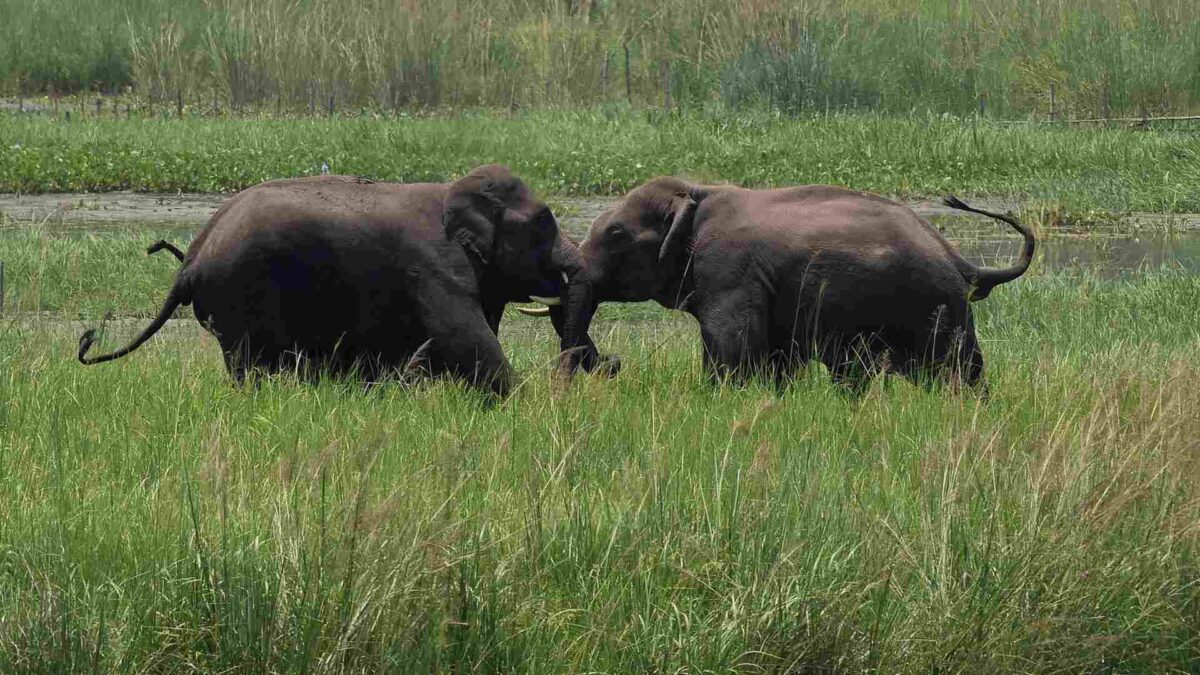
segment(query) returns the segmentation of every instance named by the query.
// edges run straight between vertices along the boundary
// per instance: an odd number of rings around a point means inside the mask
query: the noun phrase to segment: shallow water
[[[1177,235],[1145,234],[1130,236],[1059,237],[1040,241],[1033,269],[1056,274],[1091,272],[1104,277],[1121,277],[1134,275],[1149,270],[1158,270],[1165,266],[1179,269],[1194,274],[1200,274],[1200,233],[1186,233]],[[955,241],[964,257],[975,263],[990,266],[1005,266],[1011,263],[1019,252],[1020,241],[1015,240],[977,240]]]
[[[39,202],[27,197],[16,202],[0,200],[0,208],[8,217],[5,227],[0,227],[0,238],[19,235],[33,228],[64,239],[145,234],[146,245],[159,238],[168,238],[181,247],[199,231],[221,197],[213,196],[156,197],[124,194],[99,196],[108,201],[95,208],[62,208],[88,202],[72,197],[59,197],[56,202],[45,196]],[[1186,228],[1173,232],[1153,228],[1135,232],[1101,231],[1085,233],[1056,232],[1039,239],[1033,273],[1074,274],[1089,272],[1108,277],[1123,277],[1167,266],[1200,275],[1200,229]],[[947,209],[931,202],[911,205],[943,231],[969,261],[986,266],[1007,266],[1020,254],[1021,238],[1006,225],[978,216],[949,215]],[[611,198],[566,198],[551,200],[564,230],[578,241],[584,236],[592,220],[615,201]],[[979,203],[988,209],[1004,207]]]

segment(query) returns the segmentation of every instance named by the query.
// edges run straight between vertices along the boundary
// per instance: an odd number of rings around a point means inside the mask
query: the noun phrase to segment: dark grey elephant
[[[699,186],[673,178],[657,178],[631,192],[618,204],[595,220],[581,248],[585,268],[572,285],[566,331],[585,335],[599,301],[650,301],[691,313],[700,323],[706,365],[713,376],[742,378],[757,371],[781,379],[814,357],[820,359],[840,382],[860,386],[873,373],[890,369],[916,379],[949,372],[972,384],[980,380],[984,365],[969,302],[985,298],[995,286],[1019,278],[1029,266],[1036,241],[1029,230],[1008,216],[976,210],[950,196],[947,205],[1005,221],[1025,236],[1021,259],[1009,269],[982,269],[964,260],[934,227],[905,206],[879,196],[832,186],[811,186],[768,190]]]
[[[197,320],[218,338],[230,373],[240,381],[249,369],[272,371],[299,369],[307,375],[355,373],[372,381],[417,362],[432,373],[454,375],[503,395],[512,387],[513,373],[496,337],[507,302],[562,302],[582,268],[577,248],[560,230],[551,210],[504,166],[489,164],[450,184],[397,184],[334,176],[269,181],[242,192],[222,204],[185,253],[162,241],[148,251],[168,249],[181,258],[183,264],[156,319],[129,345],[113,353],[87,357],[96,335],[92,329],[81,336],[78,358],[84,365],[104,362],[129,354],[159,330],[180,305],[192,304]],[[564,361],[590,370],[602,363],[614,373],[619,363],[599,357],[585,332],[563,337]],[[580,313],[561,303],[555,313]]]

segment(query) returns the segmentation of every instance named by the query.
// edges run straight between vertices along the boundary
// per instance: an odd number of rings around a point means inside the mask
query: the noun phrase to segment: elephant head
[[[562,359],[568,372],[579,366],[591,371],[604,363],[606,373],[614,375],[620,364],[613,358],[601,359],[584,326],[583,332],[572,331],[575,325],[563,318],[584,313],[575,305],[588,297],[579,287],[585,281],[583,260],[575,243],[561,231],[551,209],[505,166],[487,165],[478,168],[451,184],[445,202],[443,222],[447,238],[457,242],[469,253],[479,277],[480,298],[493,330],[497,330],[501,311],[506,303],[537,301],[552,307],[551,314],[561,341]]]
[[[606,301],[632,302],[654,300],[667,307],[679,307],[686,293],[686,274],[696,209],[712,188],[700,187],[675,178],[664,177],[652,180],[629,193],[615,206],[596,219],[580,249],[583,268],[574,276],[569,293],[571,299],[564,311],[562,334],[569,336],[586,336],[598,303]],[[554,320],[557,313],[551,310],[530,310],[529,314],[549,314]],[[570,364],[586,367],[586,363]]]

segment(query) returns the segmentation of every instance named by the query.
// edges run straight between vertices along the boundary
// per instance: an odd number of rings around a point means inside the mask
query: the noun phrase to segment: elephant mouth
[[[560,275],[561,280],[551,277],[542,279],[528,295],[528,301],[547,306],[561,306],[563,302],[563,295],[570,284],[570,278],[564,270]]]

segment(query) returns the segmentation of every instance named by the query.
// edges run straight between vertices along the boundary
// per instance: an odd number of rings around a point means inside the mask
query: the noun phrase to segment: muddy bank
[[[124,228],[147,225],[186,229],[203,225],[223,200],[229,198],[228,194],[152,194],[125,191],[101,193],[71,193],[26,195],[0,194],[0,212],[15,226],[36,224],[67,228],[100,229],[110,226]],[[618,200],[614,197],[550,197],[549,201],[566,229],[574,234],[584,232],[593,219]],[[1112,224],[1123,230],[1200,230],[1200,214],[1130,213],[1114,217]],[[918,213],[932,219],[957,218],[969,221],[976,221],[931,199],[906,202]],[[1002,211],[1016,209],[1020,204],[1002,200],[972,199],[969,203],[979,208]],[[1054,234],[1092,234],[1087,231],[1065,230]]]
[[[67,237],[97,234],[148,231],[185,243],[203,226],[227,194],[185,194],[169,195],[122,192],[93,194],[45,194],[22,196],[0,193],[0,208],[6,227],[0,227],[0,237],[36,226]],[[1109,217],[1099,214],[1094,223],[1043,230],[1035,269],[1066,272],[1089,269],[1104,275],[1121,275],[1167,265],[1200,272],[1200,214],[1125,214]],[[908,205],[942,229],[967,259],[977,264],[1000,266],[1010,264],[1017,251],[1017,236],[1009,228],[984,217],[958,212],[932,200],[911,201]],[[595,217],[618,201],[611,197],[553,197],[548,200],[566,232],[579,241]],[[1017,204],[991,200],[971,200],[972,205],[998,212],[1017,208]]]
[[[89,194],[44,194],[26,195],[0,194],[0,212],[16,225],[40,224],[85,229],[143,224],[171,226],[198,226],[204,224],[227,195],[190,193],[171,195],[138,193],[125,191]],[[616,197],[553,197],[548,200],[567,229],[574,232],[585,230],[592,220],[617,201]],[[935,201],[915,201],[908,204],[926,218],[960,214]],[[1014,208],[1016,204],[984,200],[972,200],[972,205],[981,208],[1002,210]]]
[[[83,227],[137,223],[196,225],[205,223],[222,201],[230,195],[205,194],[158,195],[128,192],[113,192],[92,194],[46,194],[26,195],[0,194],[0,212],[17,225],[40,224]]]

